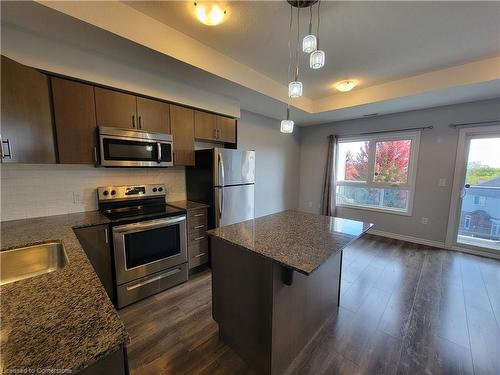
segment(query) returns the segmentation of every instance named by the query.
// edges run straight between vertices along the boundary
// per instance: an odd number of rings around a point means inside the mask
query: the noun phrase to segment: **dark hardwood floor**
[[[340,308],[292,366],[291,374],[500,374],[500,261],[369,235],[365,235],[344,251]],[[131,343],[128,348],[129,362],[131,374],[252,374],[240,358],[218,338],[217,324],[211,318],[211,283],[209,270],[193,277],[189,282],[121,310],[120,314],[131,336]]]

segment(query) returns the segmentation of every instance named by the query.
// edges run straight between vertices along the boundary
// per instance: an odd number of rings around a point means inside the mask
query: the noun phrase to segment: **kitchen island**
[[[342,249],[366,232],[373,225],[362,222],[295,211],[286,211],[208,231],[211,241],[213,318],[218,324],[221,338],[245,360],[247,364],[261,374],[284,374],[293,361],[338,308],[340,292],[340,281],[342,258]]]

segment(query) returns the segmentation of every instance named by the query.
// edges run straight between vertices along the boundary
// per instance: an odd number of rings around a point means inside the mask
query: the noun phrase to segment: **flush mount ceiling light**
[[[208,26],[215,26],[223,22],[224,18],[226,14],[226,10],[222,9],[219,5],[215,4],[201,4],[194,1],[195,13],[198,20],[204,24]]]
[[[335,87],[338,91],[345,92],[351,91],[358,83],[358,81],[354,80],[346,80],[338,82],[335,85]]]

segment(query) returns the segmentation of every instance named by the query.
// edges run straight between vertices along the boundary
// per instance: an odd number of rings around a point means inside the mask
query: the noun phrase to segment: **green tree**
[[[476,185],[481,182],[487,181],[500,176],[500,168],[496,168],[485,165],[483,165],[479,162],[472,162],[468,164],[466,179],[466,183],[472,185],[470,186]]]

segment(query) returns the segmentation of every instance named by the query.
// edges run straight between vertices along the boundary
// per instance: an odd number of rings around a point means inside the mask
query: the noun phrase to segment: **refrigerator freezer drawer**
[[[254,218],[254,184],[243,185],[224,187],[214,189],[214,201],[215,221],[216,227],[224,226],[252,219]]]

